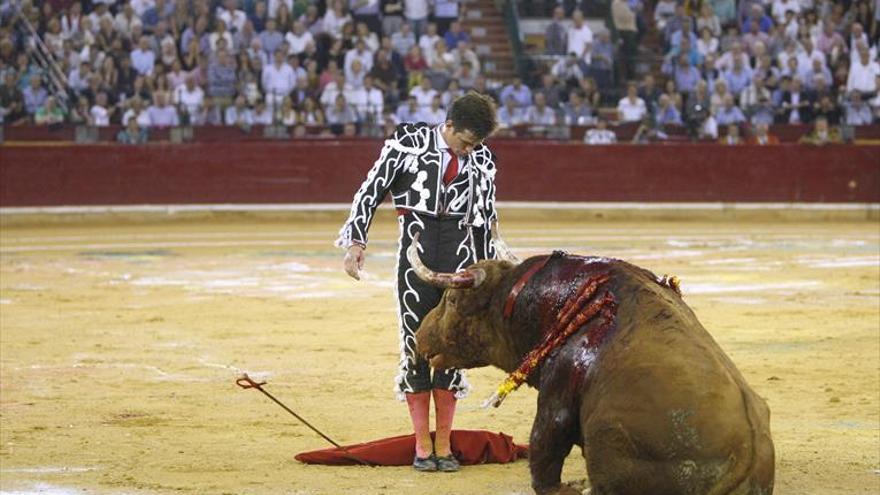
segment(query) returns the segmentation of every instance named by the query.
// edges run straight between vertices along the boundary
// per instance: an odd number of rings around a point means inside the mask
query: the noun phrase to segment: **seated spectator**
[[[753,126],[753,135],[749,140],[748,144],[759,145],[778,145],[780,142],[778,137],[769,133],[769,125],[765,123],[760,123]]]
[[[701,33],[706,29],[708,29],[712,37],[717,37],[721,35],[721,23],[719,17],[715,15],[711,4],[705,1],[700,7],[700,12],[696,19],[696,31]]]
[[[770,100],[764,96],[758,99],[758,103],[752,106],[749,111],[750,119],[750,123],[753,125],[758,125],[763,124],[768,126],[774,123],[776,119],[776,110]]]
[[[22,92],[18,87],[16,83],[16,74],[14,70],[7,70],[4,75],[3,79],[4,83],[0,90],[0,124],[10,123],[15,124],[26,116],[24,104],[24,98]]]
[[[771,5],[771,13],[776,22],[782,24],[788,12],[791,12],[796,15],[800,13],[801,9],[801,4],[796,0],[774,0]]]
[[[532,93],[530,88],[524,84],[520,78],[514,77],[509,84],[502,89],[499,95],[502,101],[506,101],[508,96],[512,96],[518,107],[525,108],[531,105],[532,99]]]
[[[512,96],[508,96],[503,106],[498,111],[498,119],[499,127],[503,128],[508,128],[520,125],[524,122],[524,111],[519,108],[514,97]]]
[[[826,119],[830,125],[835,126],[839,125],[842,121],[841,116],[841,111],[840,107],[832,98],[831,94],[825,94],[820,97],[818,102],[814,106],[814,114],[815,118],[821,117]]]
[[[236,71],[234,59],[230,56],[226,50],[218,52],[216,59],[209,64],[207,82],[207,94],[213,98],[215,102],[225,107],[231,103],[236,90]]]
[[[773,26],[773,21],[771,17],[766,15],[763,8],[759,3],[751,4],[751,9],[748,14],[744,19],[741,27],[742,33],[749,33],[754,22],[756,22],[760,31],[767,33]]]
[[[613,144],[617,142],[616,134],[611,130],[607,128],[607,121],[603,118],[601,118],[597,121],[596,128],[588,130],[584,135],[584,143],[590,145],[598,145]]]
[[[130,56],[133,68],[141,75],[146,76],[152,75],[156,59],[156,55],[151,46],[150,38],[146,36],[141,36],[137,46],[131,53]]]
[[[340,127],[346,124],[353,124],[357,122],[357,116],[352,108],[347,102],[345,96],[340,94],[336,98],[334,105],[327,110],[326,115],[327,125],[334,127]],[[339,135],[339,132],[334,131],[335,134]]]
[[[524,115],[524,123],[527,124],[541,126],[549,126],[556,125],[557,121],[557,115],[555,111],[547,105],[545,94],[537,91],[534,95],[534,104],[527,109]]]
[[[273,110],[262,99],[256,102],[253,112],[253,121],[254,125],[267,126],[274,124]]]
[[[280,104],[284,97],[290,94],[295,86],[297,74],[289,64],[285,61],[285,55],[280,48],[273,53],[273,63],[263,68],[261,76],[262,86],[267,105],[271,107]]]
[[[820,145],[818,146],[843,143],[838,127],[829,128],[828,120],[822,117],[818,117],[814,123],[814,129],[808,134],[803,136],[799,141],[802,144]]]
[[[554,109],[559,109],[562,101],[564,99],[562,86],[560,85],[552,74],[546,73],[541,76],[541,86],[534,91],[532,95],[539,93],[544,95],[547,106],[548,106]]]
[[[404,59],[404,67],[409,77],[409,87],[413,87],[419,83],[425,72],[429,67],[427,60],[423,57],[420,46],[417,45],[412,47],[410,51]]]
[[[395,118],[398,123],[409,123],[418,122],[420,117],[420,109],[417,98],[411,94],[407,100],[398,107],[395,113]]]
[[[753,114],[754,109],[762,99],[768,101],[770,100],[771,95],[764,84],[764,79],[758,74],[753,75],[751,84],[740,93],[740,107],[749,115]]]
[[[148,112],[143,107],[143,100],[137,96],[126,101],[128,107],[121,118],[121,122],[123,126],[127,125],[129,120],[133,118],[138,121],[138,126],[143,128],[150,127],[151,124]]]
[[[43,107],[46,101],[49,97],[47,90],[43,87],[41,77],[36,75],[30,77],[28,86],[22,91],[24,107],[27,114],[32,116],[35,115],[38,110]]]
[[[333,0],[327,3],[328,7],[323,18],[323,30],[334,39],[338,40],[342,38],[343,25],[349,24],[353,21],[351,17],[345,10],[345,6],[342,0]]]
[[[789,123],[793,124],[802,123],[809,123],[812,119],[812,103],[809,99],[809,95],[802,91],[800,79],[794,78],[791,82],[789,91],[783,92],[781,104],[781,115],[782,123]]]
[[[736,0],[710,0],[710,4],[712,5],[714,14],[718,16],[720,24],[724,26],[735,22],[736,18]]]
[[[246,98],[242,95],[240,95],[235,98],[233,105],[226,108],[224,118],[225,125],[230,126],[236,126],[242,128],[248,128],[253,125],[253,113],[246,105]]]
[[[638,97],[638,89],[636,85],[631,83],[627,89],[627,96],[620,100],[617,107],[618,113],[622,122],[640,122],[647,113],[647,108],[644,100]]]
[[[362,87],[354,90],[351,94],[351,98],[349,102],[355,109],[360,122],[374,123],[381,122],[382,115],[384,107],[384,98],[382,92],[374,85],[372,77],[366,76]]]
[[[223,0],[222,6],[218,6],[215,14],[217,19],[225,24],[232,31],[240,31],[247,21],[247,17],[244,11],[237,9],[237,0]],[[268,17],[272,17],[271,13]]]
[[[372,51],[368,50],[366,44],[363,40],[359,39],[355,43],[355,47],[345,53],[343,69],[348,80],[352,79],[351,69],[355,61],[359,61],[365,74],[367,72],[372,68],[374,55]]]
[[[732,145],[736,145],[743,144],[740,135],[740,131],[738,125],[734,124],[729,124],[725,135],[719,139],[719,144]]]
[[[280,108],[277,113],[275,120],[274,118],[275,123],[285,127],[292,127],[296,125],[298,121],[298,115],[293,106],[293,100],[288,96],[282,100]]]
[[[716,60],[715,64],[715,68],[723,73],[724,72],[733,69],[735,60],[740,60],[742,63],[741,67],[746,68],[750,67],[750,62],[748,54],[744,51],[742,43],[738,42],[734,42],[729,51],[725,51],[723,55]]]
[[[177,88],[172,95],[172,101],[176,105],[183,120],[191,125],[203,125],[204,121],[201,118],[203,113],[205,94],[201,87],[196,86],[194,76],[187,77],[185,85]]]
[[[711,110],[714,116],[723,104],[726,96],[730,95],[730,92],[728,91],[727,84],[723,79],[718,79],[714,85],[714,90],[710,98],[711,104]]]
[[[166,93],[161,92],[154,93],[154,103],[146,109],[149,117],[151,127],[176,127],[180,125],[180,121],[178,113],[174,106],[169,104]]]
[[[858,91],[853,91],[849,96],[850,101],[845,105],[846,113],[845,121],[847,125],[854,126],[862,126],[869,125],[873,122],[873,117],[871,109],[867,102],[863,101],[862,94]]]
[[[877,77],[880,76],[880,64],[876,61],[870,59],[870,51],[862,44],[859,50],[858,61],[851,65],[846,85],[846,91],[850,93],[854,91],[859,91],[864,96],[875,93],[880,89],[877,85]]]
[[[36,111],[34,115],[34,120],[37,125],[50,125],[62,124],[64,121],[66,116],[62,108],[56,104],[55,96],[48,96],[43,103]]]
[[[121,144],[144,144],[148,142],[148,136],[147,129],[140,127],[136,118],[129,119],[124,128],[117,133],[116,141]]]
[[[449,83],[448,87],[441,95],[442,104],[444,107],[449,108],[454,100],[461,96],[462,96],[466,93],[460,87],[459,81],[456,79],[452,79]]]
[[[425,122],[431,125],[437,125],[446,121],[446,110],[441,105],[441,98],[439,94],[436,94],[432,99],[429,107],[427,108],[420,109],[419,114],[419,121]]]
[[[394,51],[402,55],[408,54],[412,47],[416,45],[416,39],[409,24],[407,23],[402,23],[399,30],[391,35],[391,41]],[[427,59],[429,55],[433,56],[433,45],[430,50],[423,50],[425,55]],[[438,38],[434,41],[439,41],[439,36]]]
[[[827,56],[831,56],[834,49],[839,46],[845,46],[845,42],[843,38],[835,28],[834,23],[829,19],[827,17],[823,23],[822,32],[816,37],[816,46],[820,51],[824,52]]]
[[[752,71],[747,66],[743,66],[742,59],[738,58],[734,59],[733,66],[730,70],[725,71],[723,76],[727,85],[728,90],[735,95],[739,95],[749,85],[752,78]]]
[[[107,100],[107,93],[101,92],[97,94],[95,103],[90,110],[90,121],[91,125],[99,127],[105,127],[109,126],[111,117],[115,110],[115,107],[108,107]]]
[[[456,21],[451,23],[449,29],[444,36],[444,40],[446,43],[447,49],[451,51],[458,47],[460,41],[468,42],[470,41],[470,37],[466,31],[464,31],[460,22]]]
[[[394,102],[398,100],[398,90],[397,83],[399,78],[397,73],[392,66],[388,54],[381,48],[377,53],[375,62],[373,67],[369,74],[373,79],[374,84],[386,95],[388,96],[390,101]]]
[[[302,102],[300,110],[299,121],[300,122],[307,125],[320,125],[322,126],[326,124],[326,118],[324,113],[320,107],[311,96]]]
[[[564,82],[571,87],[576,87],[579,81],[585,76],[585,72],[582,68],[578,58],[574,53],[570,53],[557,61],[551,69],[551,74],[559,80]]]
[[[367,72],[364,69],[360,60],[355,58],[352,62],[346,74],[346,80],[353,89],[362,88],[363,86],[365,77],[367,76]]]
[[[827,90],[827,82],[832,80],[832,73],[819,60],[813,59],[811,68],[804,76],[804,82],[808,91],[815,91],[818,87],[822,90]]]
[[[438,35],[436,23],[427,23],[426,32],[421,35],[418,39],[418,44],[424,57],[428,60],[433,60],[435,48],[438,42],[443,42],[445,48],[446,46],[445,40],[442,37]],[[407,52],[401,52],[400,56],[406,55],[409,51]]]
[[[722,106],[716,111],[715,118],[718,125],[726,126],[731,125],[738,125],[747,121],[746,120],[745,116],[739,107],[735,105],[735,104],[732,94],[727,94],[724,98]]]
[[[690,93],[694,91],[697,85],[702,79],[700,73],[695,67],[691,65],[690,59],[685,55],[681,55],[672,70],[672,74],[675,85],[681,93]]]
[[[594,121],[593,110],[589,104],[583,99],[583,93],[579,90],[572,90],[569,95],[569,102],[563,107],[564,115],[564,123],[571,126],[580,125],[591,125]]]
[[[655,121],[656,125],[660,127],[667,125],[682,125],[681,115],[672,102],[669,96],[664,94],[659,97],[658,106],[654,113]]]
[[[663,94],[662,89],[657,86],[655,78],[649,73],[644,76],[643,80],[638,93],[639,95],[645,102],[650,112],[655,108],[661,94]],[[675,84],[673,80],[672,84],[673,88]]]
[[[453,50],[451,54],[453,59],[452,66],[454,72],[458,72],[461,66],[465,63],[470,64],[472,72],[475,74],[480,74],[481,67],[479,59],[475,52],[470,48],[470,44],[466,41],[460,41],[455,50]]]
[[[315,45],[315,40],[311,32],[307,31],[303,22],[298,20],[294,22],[292,30],[286,34],[284,39],[288,46],[288,55],[298,55],[305,52],[307,48],[310,44]]]
[[[719,48],[719,43],[718,38],[713,36],[711,30],[708,28],[703,28],[700,32],[700,37],[697,42],[696,47],[698,53],[703,57],[710,55],[717,55]]]
[[[429,108],[434,97],[438,95],[438,92],[431,85],[431,81],[427,78],[423,78],[418,86],[414,88],[410,91],[410,95],[416,97],[419,109],[424,109]]]
[[[337,96],[341,94],[346,95],[346,100],[348,101],[354,89],[341,73],[337,73],[334,81],[326,85],[320,95],[319,101],[326,115],[328,109],[334,105],[336,100]]]

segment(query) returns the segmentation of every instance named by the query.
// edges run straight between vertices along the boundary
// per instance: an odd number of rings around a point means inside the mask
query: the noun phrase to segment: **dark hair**
[[[453,101],[448,117],[456,132],[470,131],[481,141],[492,133],[497,126],[496,113],[494,101],[490,97],[474,91],[473,90]]]

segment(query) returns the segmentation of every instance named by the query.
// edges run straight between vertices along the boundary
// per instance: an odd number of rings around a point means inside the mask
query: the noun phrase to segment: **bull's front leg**
[[[538,406],[530,438],[529,459],[532,483],[532,487],[538,495],[561,494],[569,493],[568,487],[561,486],[561,473],[564,462],[577,438],[578,432],[578,411],[572,407],[568,397],[551,394],[540,393],[538,400]],[[575,490],[570,493],[580,493]]]

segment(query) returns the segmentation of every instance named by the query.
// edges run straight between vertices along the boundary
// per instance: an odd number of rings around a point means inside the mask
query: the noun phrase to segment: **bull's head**
[[[425,316],[416,335],[418,353],[425,357],[433,368],[474,368],[498,363],[493,354],[503,347],[503,340],[500,333],[501,307],[498,303],[497,288],[504,275],[516,265],[509,260],[510,251],[499,237],[495,237],[499,255],[508,259],[481,261],[458,273],[437,273],[425,266],[418,255],[418,236],[414,236],[413,241],[407,252],[407,257],[419,278],[432,285],[446,289],[438,306]]]

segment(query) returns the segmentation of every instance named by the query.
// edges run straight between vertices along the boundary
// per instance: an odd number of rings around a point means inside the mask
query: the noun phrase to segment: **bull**
[[[675,285],[659,279],[649,271],[620,260],[553,253],[516,263],[506,247],[498,251],[508,259],[483,260],[457,273],[436,273],[420,262],[417,238],[407,253],[419,278],[446,289],[440,304],[425,317],[416,335],[418,352],[436,368],[474,368],[492,365],[520,378],[538,391],[537,408],[530,437],[529,461],[532,487],[538,495],[580,493],[560,480],[563,463],[575,444],[581,447],[593,495],[770,495],[774,484],[774,449],[769,430],[769,409],[683,301]],[[547,334],[563,311],[570,311],[576,289],[592,279],[594,294],[584,307],[598,307],[589,318],[575,321],[573,332],[552,349],[546,348],[552,336]],[[528,375],[522,374],[524,359],[543,344],[548,352],[544,360],[533,359]]]

